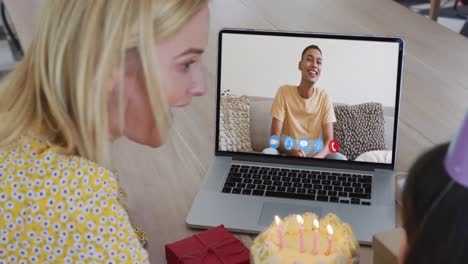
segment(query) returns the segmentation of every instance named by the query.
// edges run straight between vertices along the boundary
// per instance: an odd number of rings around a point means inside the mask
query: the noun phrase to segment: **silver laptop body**
[[[363,244],[370,244],[373,234],[395,227],[396,217],[394,171],[396,167],[396,154],[400,91],[404,42],[398,37],[386,37],[285,32],[280,32],[234,29],[224,29],[219,32],[217,97],[215,154],[203,183],[194,200],[185,222],[192,228],[209,228],[223,224],[230,231],[255,234],[260,232],[272,223],[275,215],[284,216],[306,212],[313,212],[320,217],[332,212],[351,225],[359,242]],[[394,73],[394,114],[393,135],[391,163],[379,163],[356,161],[326,160],[321,159],[299,158],[265,154],[228,151],[221,151],[219,146],[220,106],[221,91],[226,89],[222,85],[223,47],[227,35],[230,39],[240,37],[248,39],[262,37],[291,39],[300,38],[310,38],[312,43],[316,41],[355,41],[356,45],[360,43],[393,43]],[[260,171],[265,170],[290,173],[294,170],[301,181],[311,182],[303,179],[307,177],[336,180],[345,177],[353,183],[362,181],[361,188],[366,182],[371,185],[370,199],[358,199],[348,197],[328,198],[328,201],[318,200],[318,194],[308,195],[269,192],[271,195],[266,196],[267,190],[262,195],[242,194],[232,193],[235,185],[226,194],[226,181],[233,167],[236,172]],[[256,186],[260,185],[258,180]]]

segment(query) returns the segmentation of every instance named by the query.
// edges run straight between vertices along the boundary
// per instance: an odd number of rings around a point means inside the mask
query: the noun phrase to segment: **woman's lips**
[[[191,102],[191,98],[188,98],[184,99],[176,104],[175,107],[183,107],[188,106]]]

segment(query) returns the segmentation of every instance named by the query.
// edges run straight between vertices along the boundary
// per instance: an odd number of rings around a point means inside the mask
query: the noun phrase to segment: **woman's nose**
[[[203,96],[207,91],[207,85],[205,84],[199,84],[192,86],[191,92],[193,96]]]
[[[207,91],[207,86],[205,74],[205,70],[203,65],[201,65],[197,70],[193,76],[192,85],[190,89],[190,93],[194,96],[203,96]]]

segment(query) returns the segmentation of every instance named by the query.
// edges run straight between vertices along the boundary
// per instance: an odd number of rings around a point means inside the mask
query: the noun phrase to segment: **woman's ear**
[[[121,84],[122,77],[121,76],[121,70],[116,66],[111,72],[109,80],[106,88],[108,89],[108,96],[109,128],[112,140],[114,140],[122,136],[122,129],[120,125],[121,121],[119,117],[119,90],[122,85]]]
[[[125,115],[125,111],[127,104],[127,98],[128,90],[131,90],[135,84],[135,77],[131,75],[129,70],[121,66],[117,66],[112,69],[108,82],[107,87],[109,95],[108,96],[108,101],[109,121],[110,131],[112,139],[116,139],[124,135]]]
[[[398,258],[398,264],[404,264],[405,262],[406,254],[408,249],[407,236],[406,232],[404,229],[404,233],[402,241],[400,245],[399,253]]]
[[[117,65],[112,68],[109,80],[109,91],[115,91],[121,87],[126,87],[129,85],[134,83],[137,77],[137,73],[142,72],[141,65],[139,60],[138,53],[134,48],[126,52],[125,58],[125,62]]]
[[[121,75],[121,71],[118,67],[114,67],[111,72],[110,79],[109,77],[109,82],[108,86],[109,92],[114,91],[116,91],[119,85],[121,78],[120,73]]]

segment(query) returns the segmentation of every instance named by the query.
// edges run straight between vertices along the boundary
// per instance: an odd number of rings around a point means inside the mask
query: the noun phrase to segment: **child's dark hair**
[[[403,195],[403,224],[407,234],[408,246],[404,260],[405,264],[431,263],[449,264],[468,263],[468,189],[452,181],[445,168],[444,161],[448,148],[448,144],[443,144],[435,147],[421,156],[412,167],[408,176]],[[443,197],[438,197],[449,184],[454,184]],[[440,198],[439,203],[433,203]]]

